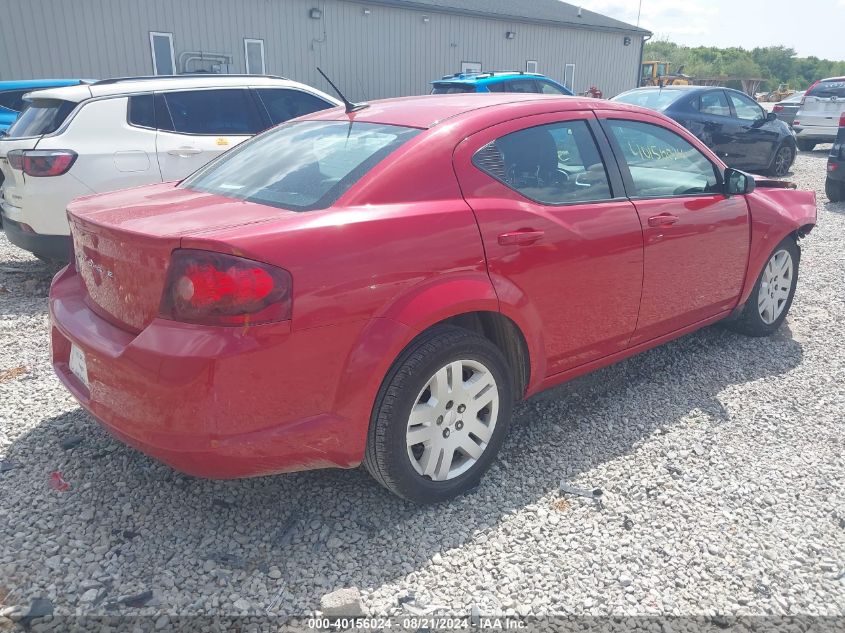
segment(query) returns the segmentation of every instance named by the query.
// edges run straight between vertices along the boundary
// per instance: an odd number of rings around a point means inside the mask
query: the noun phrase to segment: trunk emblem
[[[76,257],[81,267],[87,267],[95,271],[101,275],[112,279],[114,276],[112,271],[104,268],[100,265],[95,263],[93,259],[80,254]]]

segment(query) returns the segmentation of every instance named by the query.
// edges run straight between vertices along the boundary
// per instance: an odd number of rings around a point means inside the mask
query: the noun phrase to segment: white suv
[[[832,143],[836,139],[840,117],[845,111],[845,77],[835,77],[816,81],[806,92],[801,102],[800,110],[795,116],[793,127],[795,131],[798,148],[803,151],[812,151],[817,143]]]
[[[68,261],[69,243],[65,206],[75,197],[153,183],[182,179],[216,156],[262,130],[291,118],[341,104],[338,100],[311,87],[281,78],[257,76],[187,76],[112,79],[83,85],[37,91],[28,95],[29,105],[0,141],[0,168],[4,177],[0,197],[3,226],[10,241],[47,261]]]

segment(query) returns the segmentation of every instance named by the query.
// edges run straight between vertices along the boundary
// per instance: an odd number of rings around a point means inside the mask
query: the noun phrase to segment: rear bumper
[[[66,268],[54,280],[50,295],[52,362],[57,376],[86,410],[118,439],[179,470],[200,477],[228,479],[326,467],[354,467],[362,460],[367,424],[355,424],[330,410],[346,356],[336,352],[355,335],[340,328],[318,328],[291,333],[289,323],[275,323],[243,329],[191,325],[156,319],[137,335],[120,329],[95,314],[86,306],[84,292],[76,272]],[[85,353],[90,389],[69,370],[70,344],[78,346]]]
[[[838,126],[814,126],[798,125],[793,127],[797,139],[802,140],[814,140],[820,143],[824,143],[833,142],[836,138],[838,131]]]
[[[65,235],[46,235],[36,233],[26,230],[22,224],[12,220],[1,212],[2,226],[9,240],[13,244],[42,258],[65,262],[69,261],[70,251],[70,237]]]

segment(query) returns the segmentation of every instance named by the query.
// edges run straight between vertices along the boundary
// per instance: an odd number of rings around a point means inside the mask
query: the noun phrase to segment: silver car
[[[803,151],[812,151],[818,143],[832,143],[837,135],[840,116],[845,110],[845,77],[835,77],[820,80],[811,85],[804,96],[799,110],[793,122],[798,148]]]

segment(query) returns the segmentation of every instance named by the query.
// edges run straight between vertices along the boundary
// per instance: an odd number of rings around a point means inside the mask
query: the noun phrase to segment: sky
[[[643,0],[640,26],[653,32],[655,37],[690,46],[741,46],[747,49],[762,46],[784,45],[795,49],[799,56],[814,56],[835,60],[845,60],[845,0]],[[566,0],[570,3],[633,24],[637,22],[639,0]]]

